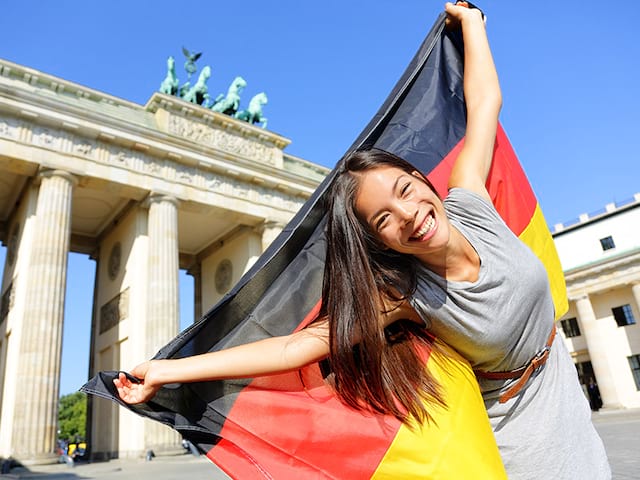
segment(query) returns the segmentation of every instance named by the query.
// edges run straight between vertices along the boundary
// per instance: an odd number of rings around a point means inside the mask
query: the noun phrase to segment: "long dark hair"
[[[354,151],[342,161],[328,196],[327,251],[324,273],[321,316],[328,318],[330,329],[330,348],[329,363],[333,373],[334,388],[343,402],[352,407],[392,415],[408,424],[410,416],[421,422],[431,418],[424,404],[425,400],[444,405],[439,385],[426,368],[416,347],[421,344],[434,348],[432,339],[424,329],[414,322],[402,319],[384,330],[381,323],[381,306],[398,304],[414,292],[416,283],[416,258],[383,247],[369,227],[360,220],[355,209],[355,201],[362,173],[385,166],[396,167],[410,174],[416,171],[414,166],[397,156],[378,149]],[[423,177],[424,182],[435,192],[430,182]]]

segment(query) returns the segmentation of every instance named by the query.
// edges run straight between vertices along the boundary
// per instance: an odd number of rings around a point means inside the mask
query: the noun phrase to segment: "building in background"
[[[601,211],[582,215],[573,223],[556,225],[552,233],[564,271],[569,301],[569,309],[559,322],[560,331],[575,361],[582,384],[594,410],[600,408],[611,409],[640,407],[640,192],[632,198],[615,204],[609,204]]]

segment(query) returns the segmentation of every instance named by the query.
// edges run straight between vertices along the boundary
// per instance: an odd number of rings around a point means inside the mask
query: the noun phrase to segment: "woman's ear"
[[[420,179],[420,180],[424,180],[425,178],[425,176],[420,172],[416,170],[415,170],[411,172],[411,176],[412,175]]]

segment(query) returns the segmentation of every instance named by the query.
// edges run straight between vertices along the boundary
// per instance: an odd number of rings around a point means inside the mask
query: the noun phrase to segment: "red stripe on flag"
[[[493,161],[486,185],[495,207],[512,231],[518,236],[525,230],[534,214],[537,203],[535,195],[510,143],[502,127],[498,125]],[[445,198],[447,194],[448,179],[454,163],[464,143],[464,137],[428,175],[429,179],[433,184],[441,198]]]

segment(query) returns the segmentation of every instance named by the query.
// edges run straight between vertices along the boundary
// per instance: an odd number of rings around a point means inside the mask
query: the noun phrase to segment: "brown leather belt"
[[[540,351],[525,365],[515,370],[498,372],[488,372],[480,370],[473,370],[477,377],[492,380],[520,379],[499,396],[499,403],[505,403],[516,395],[524,386],[532,374],[545,363],[548,358],[555,336],[556,328],[554,324],[545,347]]]

